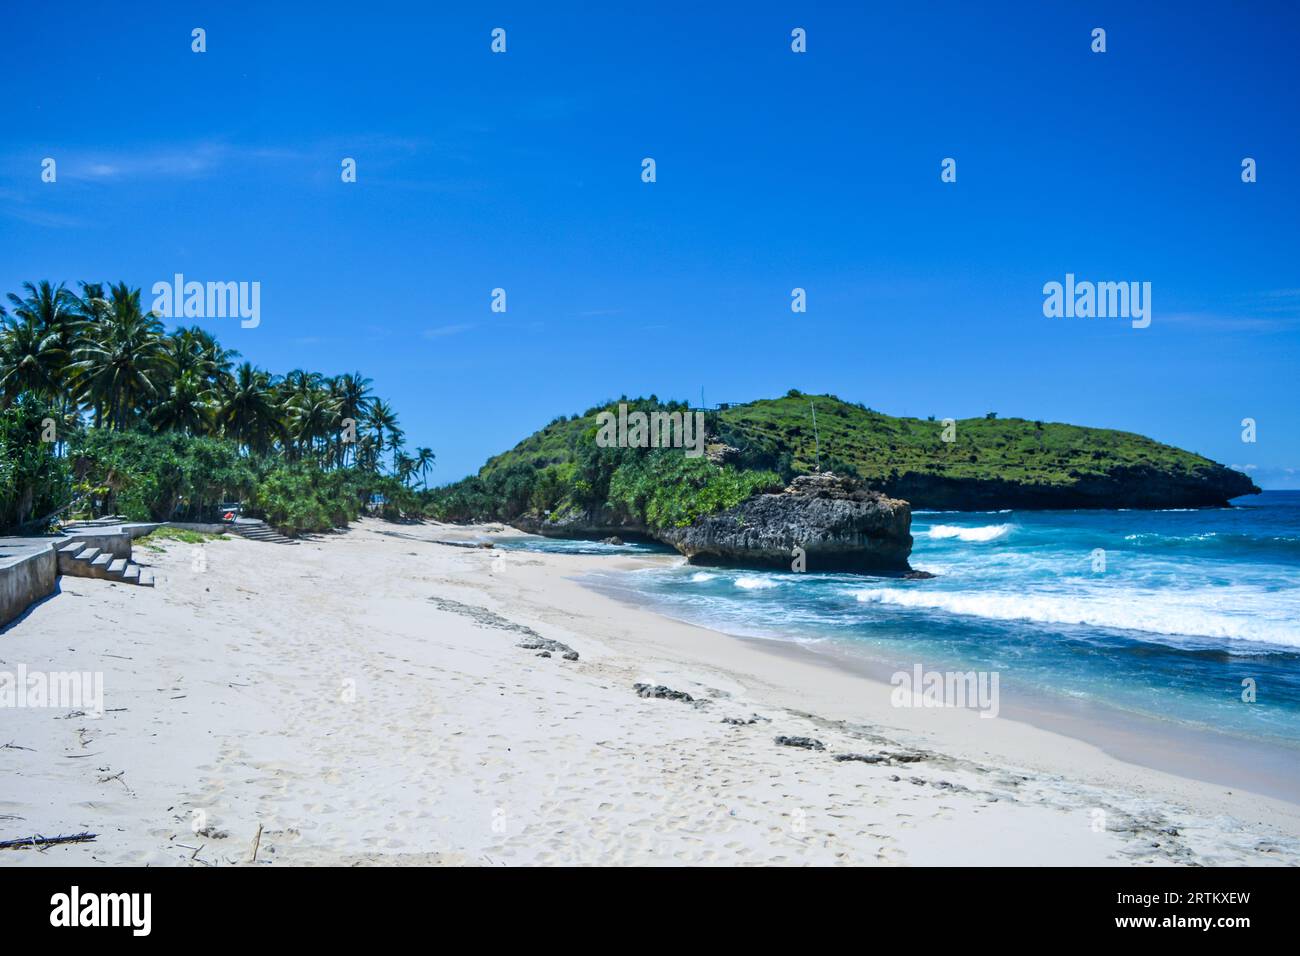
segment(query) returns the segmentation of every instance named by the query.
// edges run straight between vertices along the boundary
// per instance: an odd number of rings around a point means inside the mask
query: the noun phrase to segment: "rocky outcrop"
[[[604,511],[588,511],[570,510],[558,517],[542,517],[532,513],[519,516],[508,522],[512,527],[527,533],[556,538],[602,541],[611,537],[658,540],[652,532],[638,522]]]
[[[687,528],[651,529],[611,514],[569,513],[555,520],[524,516],[512,523],[520,530],[552,537],[599,539],[613,535],[649,538],[673,546],[695,564],[718,564],[791,570],[802,560],[801,570],[816,572],[907,572],[912,540],[910,533],[911,509],[906,501],[893,499],[849,479],[827,474],[796,477],[789,487],[777,493],[758,494],[725,511],[700,518]]]
[[[658,536],[684,554],[693,563],[732,564],[790,569],[802,549],[806,571],[909,571],[908,560],[912,544],[910,507],[906,501],[888,498],[853,481],[828,474],[796,477],[790,486],[779,493],[756,495],[728,510],[699,519],[689,527],[663,530]]]

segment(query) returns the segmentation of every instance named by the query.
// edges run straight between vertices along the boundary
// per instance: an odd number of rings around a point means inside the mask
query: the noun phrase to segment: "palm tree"
[[[265,452],[275,438],[283,434],[283,429],[276,410],[268,374],[245,361],[236,369],[230,389],[218,410],[217,420],[225,433],[250,452]]]
[[[360,426],[368,412],[374,394],[370,391],[371,380],[357,372],[340,375],[331,381],[330,388],[337,402],[340,421],[350,419],[354,430]],[[347,450],[341,429],[336,440],[336,461],[341,468],[347,465]]]
[[[55,332],[70,338],[75,332],[80,321],[77,298],[61,282],[56,288],[46,279],[36,284],[25,282],[22,289],[27,293],[26,299],[9,292],[8,299],[15,307],[14,315],[36,322],[46,332]]]
[[[165,343],[163,323],[152,313],[143,313],[140,308],[140,289],[131,290],[123,282],[111,288],[110,311],[103,321],[87,327],[87,334],[73,350],[74,362],[69,366],[77,392],[94,408],[96,423],[105,423],[112,428],[124,428],[145,403],[159,394],[160,386],[173,364]]]
[[[381,450],[377,446],[375,437],[367,432],[358,436],[355,446],[355,454],[354,465],[361,470],[369,472],[378,470],[378,463]]]
[[[51,356],[55,363],[47,369],[59,390],[63,388],[67,371],[67,364],[82,322],[78,307],[80,301],[61,282],[56,288],[47,279],[38,283],[24,282],[23,287],[26,297],[22,298],[11,292],[7,297],[14,307],[14,316],[21,322],[28,324],[33,328],[29,335],[42,339],[54,335],[55,341]],[[53,396],[59,399],[61,406],[65,411],[69,403],[66,396],[56,392]]]
[[[184,330],[189,336],[200,357],[200,366],[211,387],[220,391],[227,390],[233,381],[232,370],[234,366],[234,360],[240,357],[240,352],[224,348],[210,333],[196,326]]]
[[[310,408],[313,403],[313,395],[318,389],[323,377],[318,373],[295,369],[285,375],[275,383],[274,392],[281,419],[285,426],[286,452],[291,459],[297,459],[311,443],[314,436],[310,432],[302,434],[298,425],[300,414],[299,408]]]
[[[181,394],[201,395],[203,404],[212,406],[220,396],[228,395],[233,378],[231,371],[233,359],[238,353],[222,348],[209,333],[197,326],[178,329],[166,338],[166,347],[172,363],[172,379],[163,389],[170,394],[180,380],[188,376],[192,380],[181,389]]]
[[[149,417],[152,424],[159,429],[183,431],[196,435],[204,434],[210,431],[213,412],[213,393],[199,373],[191,368],[174,377],[166,388],[165,395],[153,408]]]
[[[405,454],[400,451],[396,451],[394,455],[394,470],[399,480],[403,485],[408,484],[415,467],[415,459]]]
[[[318,439],[327,442],[334,433],[338,418],[338,406],[333,396],[326,389],[310,388],[305,391],[294,395],[283,407],[287,417],[288,432],[297,441],[298,452],[314,449]]]
[[[396,468],[398,455],[402,454],[401,450],[405,444],[404,432],[399,428],[391,428],[389,436],[389,447],[394,456],[394,468]]]
[[[375,399],[370,404],[366,414],[366,422],[375,434],[377,457],[381,456],[386,447],[396,451],[400,446],[401,433],[396,414],[388,403],[381,399]]]
[[[0,316],[0,407],[6,407],[25,391],[41,396],[53,398],[60,394],[60,371],[65,365],[65,354],[60,346],[58,333],[44,329],[29,316],[7,321]]]
[[[420,474],[423,485],[427,490],[427,472],[436,462],[436,458],[432,450],[426,447],[420,447],[416,449],[416,455],[414,463],[414,470]]]
[[[109,300],[105,294],[103,284],[83,282],[79,283],[82,293],[76,297],[76,308],[83,321],[92,324],[103,320],[110,314],[111,308]]]
[[[166,348],[172,359],[173,373],[177,378],[191,372],[202,376],[203,368],[203,356],[191,329],[179,328],[166,338]]]

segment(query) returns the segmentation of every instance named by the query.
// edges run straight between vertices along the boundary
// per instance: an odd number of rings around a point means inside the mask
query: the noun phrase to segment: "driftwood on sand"
[[[22,848],[31,847],[36,848],[60,844],[86,842],[96,839],[97,834],[84,832],[76,834],[51,837],[33,836],[21,839],[0,841],[0,849],[13,848]]]

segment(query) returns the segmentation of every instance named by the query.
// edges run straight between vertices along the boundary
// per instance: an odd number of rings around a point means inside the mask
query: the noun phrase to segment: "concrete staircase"
[[[96,546],[83,541],[78,541],[57,548],[58,570],[60,574],[103,579],[148,587],[154,587],[154,576],[151,572],[138,566],[128,558],[118,558]]]
[[[228,525],[232,532],[250,540],[280,544],[296,545],[300,543],[279,533],[260,519],[239,518]]]

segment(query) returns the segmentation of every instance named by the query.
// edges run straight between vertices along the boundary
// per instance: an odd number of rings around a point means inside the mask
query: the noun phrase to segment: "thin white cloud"
[[[68,152],[60,162],[60,175],[72,179],[103,181],[133,178],[151,178],[188,179],[201,178],[237,164],[296,159],[301,155],[294,151],[259,147],[254,148],[238,147],[223,143],[204,142],[189,145],[140,150],[131,152],[101,152],[84,154],[74,150]],[[57,159],[59,150],[51,149]]]
[[[460,333],[474,328],[475,324],[455,324],[427,329],[422,333],[424,338],[430,339],[459,334]]]
[[[1247,474],[1255,484],[1266,490],[1291,490],[1300,489],[1300,470],[1295,467],[1261,465],[1232,465],[1231,468]]]
[[[1219,331],[1251,331],[1266,332],[1283,331],[1293,328],[1300,320],[1293,318],[1269,318],[1257,316],[1210,312],[1190,312],[1162,313],[1156,312],[1154,322],[1179,324],[1197,328]]]

